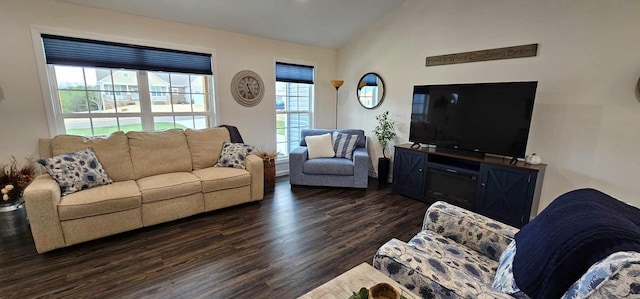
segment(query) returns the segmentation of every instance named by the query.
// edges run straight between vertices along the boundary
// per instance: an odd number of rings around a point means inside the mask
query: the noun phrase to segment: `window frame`
[[[291,110],[279,110],[275,109],[275,102],[277,95],[274,90],[274,115],[277,122],[277,114],[309,113],[309,128],[315,128],[315,105],[317,94],[317,90],[316,86],[317,80],[317,65],[314,63],[306,61],[294,61],[287,59],[274,59],[274,89],[278,83],[278,82],[289,83],[296,83],[294,82],[278,81],[276,74],[276,66],[278,63],[305,66],[313,68],[313,82],[310,87],[309,111]],[[276,164],[281,164],[288,163],[290,155],[286,154],[276,156]],[[277,149],[278,144],[277,137],[277,123],[274,123],[274,145]],[[286,98],[285,100],[285,108],[286,106]]]
[[[65,130],[63,114],[57,96],[53,94],[57,87],[56,80],[50,80],[48,66],[46,62],[44,50],[41,38],[42,34],[58,35],[84,39],[99,40],[107,42],[112,42],[178,50],[182,51],[206,53],[211,55],[212,78],[209,91],[211,111],[208,120],[209,127],[214,127],[220,123],[218,111],[219,103],[216,99],[217,91],[217,66],[216,51],[210,48],[179,44],[170,43],[117,36],[83,32],[64,29],[55,28],[31,25],[32,45],[33,43],[40,84],[42,99],[44,105],[49,135],[51,137],[62,134],[64,134]],[[141,93],[139,97],[144,97]]]
[[[56,121],[60,122],[60,126],[66,131],[59,134],[71,134],[66,130],[65,121],[69,119],[88,119],[91,124],[92,135],[97,136],[94,131],[94,121],[100,119],[115,119],[118,126],[122,125],[119,120],[129,118],[139,118],[141,127],[143,131],[157,130],[154,126],[156,122],[155,118],[160,117],[172,117],[175,125],[177,117],[206,117],[210,119],[214,116],[210,108],[209,111],[190,111],[186,112],[174,111],[162,112],[154,112],[152,108],[154,104],[154,96],[158,97],[167,96],[171,99],[173,95],[184,94],[194,95],[194,93],[174,93],[168,81],[169,86],[159,86],[149,84],[149,75],[153,71],[136,70],[137,85],[121,84],[116,84],[112,79],[111,83],[104,86],[111,86],[111,91],[87,89],[77,89],[76,91],[90,92],[93,91],[106,94],[116,102],[128,93],[132,93],[130,87],[137,86],[137,92],[132,94],[137,95],[140,108],[140,112],[126,112],[118,111],[120,106],[116,106],[116,112],[101,112],[89,110],[86,112],[64,112],[61,106],[61,101],[59,97],[59,91],[65,90],[58,87],[57,77],[55,71],[57,65],[47,64],[47,68],[52,90],[52,100],[58,114]],[[198,93],[206,96],[209,100],[208,107],[212,106],[214,100],[209,92],[210,88],[207,88],[207,92]],[[108,77],[114,76],[116,72],[123,71],[123,69],[108,68],[98,68],[104,70],[108,70],[112,73]],[[207,76],[209,75],[189,74],[169,72],[165,74],[176,74],[190,76]],[[212,76],[206,80],[208,87],[212,85],[213,78]],[[90,67],[75,66],[74,68],[90,69],[97,69]],[[132,70],[124,70],[126,73],[135,72]],[[160,88],[160,91],[154,91],[153,87]],[[61,67],[74,67],[74,66],[61,65]],[[87,82],[84,82],[84,87],[87,88]],[[210,122],[207,126],[211,127]]]

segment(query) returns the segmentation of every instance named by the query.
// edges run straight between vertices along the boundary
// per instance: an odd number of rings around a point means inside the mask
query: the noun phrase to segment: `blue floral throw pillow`
[[[47,172],[60,186],[62,195],[67,195],[81,190],[113,183],[104,170],[93,150],[90,146],[89,148],[79,151],[65,154],[45,159],[39,159],[38,163],[44,166]]]
[[[516,284],[513,273],[513,260],[515,256],[516,250],[516,242],[515,240],[510,243],[501,256],[494,280],[492,286],[496,290],[509,294],[515,298],[522,299],[530,299],[525,293],[520,290]]]
[[[216,166],[221,167],[230,167],[244,169],[247,167],[245,162],[246,156],[250,154],[255,151],[255,147],[241,143],[231,143],[224,141],[220,157]]]
[[[352,160],[353,158],[353,153],[356,147],[358,139],[358,135],[351,135],[338,132],[333,132],[333,146],[336,157],[344,158]]]

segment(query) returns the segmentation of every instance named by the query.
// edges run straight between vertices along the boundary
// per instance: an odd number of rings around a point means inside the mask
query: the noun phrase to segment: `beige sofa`
[[[138,228],[166,222],[204,212],[263,199],[263,160],[255,155],[247,155],[245,169],[222,167],[212,167],[217,163],[224,141],[230,141],[229,132],[224,128],[212,128],[202,130],[176,129],[159,132],[117,132],[107,137],[91,139],[78,136],[64,135],[39,140],[39,154],[42,159],[91,147],[113,183],[61,196],[59,184],[47,174],[38,176],[24,191],[26,207],[36,248],[39,253]]]

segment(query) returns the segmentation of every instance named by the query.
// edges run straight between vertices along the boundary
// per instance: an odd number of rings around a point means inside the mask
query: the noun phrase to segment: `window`
[[[360,83],[359,89],[360,89],[358,94],[359,98],[358,100],[366,107],[372,107],[376,106],[378,97],[377,78],[376,74],[370,74],[365,76]],[[376,100],[374,103],[374,99]]]
[[[312,105],[314,84],[313,80],[314,70],[313,66],[309,66],[281,63],[276,63],[276,98],[275,102],[276,116],[276,141],[279,157],[287,157],[291,150],[295,149],[299,145],[301,132],[302,129],[310,128],[311,122],[311,109]]]
[[[61,133],[89,136],[109,134],[116,131],[162,130],[172,128],[190,128],[197,129],[209,127],[213,116],[213,105],[211,65],[211,55],[103,42],[47,35],[42,35],[47,65],[48,77],[51,83],[55,121]],[[130,61],[130,48],[134,48],[137,56],[145,56],[143,63]],[[175,67],[175,59],[187,62],[184,70]],[[189,67],[189,62],[199,61],[198,68]],[[84,48],[83,53],[74,53],[78,47]],[[108,50],[110,55],[100,55]],[[118,58],[119,50],[124,57]],[[93,55],[83,55],[92,51]]]

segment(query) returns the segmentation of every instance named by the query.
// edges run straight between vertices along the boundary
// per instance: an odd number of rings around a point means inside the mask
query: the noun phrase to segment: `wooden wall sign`
[[[538,44],[530,44],[526,45],[509,47],[484,50],[459,53],[444,55],[426,57],[426,66],[432,66],[462,63],[495,60],[528,57],[536,56]]]

